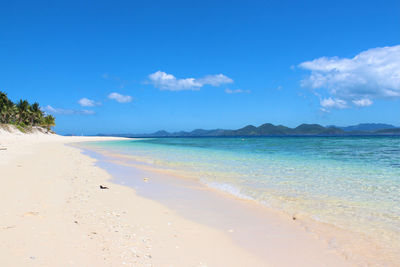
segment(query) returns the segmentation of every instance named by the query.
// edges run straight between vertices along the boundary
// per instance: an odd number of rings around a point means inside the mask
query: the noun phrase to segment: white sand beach
[[[200,1],[163,0],[144,1],[0,1],[0,267],[122,267],[400,267],[400,0],[378,1]]]
[[[271,233],[271,238],[264,242],[269,242],[271,261],[267,255],[259,255],[245,248],[230,238],[229,233],[187,219],[158,202],[138,196],[132,188],[115,184],[110,181],[112,177],[104,170],[95,166],[95,160],[82,154],[80,150],[66,144],[83,141],[113,139],[106,137],[65,137],[41,134],[19,135],[2,132],[0,136],[0,185],[0,193],[2,197],[0,208],[0,258],[1,266],[351,266],[344,258],[323,246],[320,240],[304,233],[300,233],[291,237],[281,231]],[[271,229],[280,229],[278,224],[274,221]],[[100,190],[100,185],[110,188]],[[277,240],[283,241],[275,246]]]

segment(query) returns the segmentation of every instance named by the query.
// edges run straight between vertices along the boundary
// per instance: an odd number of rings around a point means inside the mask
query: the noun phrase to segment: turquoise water
[[[120,141],[99,142],[90,144],[123,155],[129,155],[131,159],[162,169],[176,171],[197,179],[211,187],[228,192],[242,198],[252,199],[268,206],[282,210],[290,214],[302,215],[346,229],[361,233],[380,241],[387,246],[392,247],[400,243],[400,138],[396,137],[265,137],[261,138],[162,138]]]

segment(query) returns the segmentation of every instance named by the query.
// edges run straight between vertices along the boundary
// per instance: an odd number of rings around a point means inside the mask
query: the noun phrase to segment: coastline
[[[140,196],[131,188],[113,183],[112,176],[104,170],[96,166],[96,160],[84,154],[78,149],[65,144],[93,140],[112,140],[109,138],[38,136],[21,135],[21,136],[1,136],[0,144],[8,149],[0,152],[0,159],[2,171],[0,192],[4,198],[0,210],[2,224],[0,234],[1,240],[8,240],[0,245],[0,257],[6,266],[38,265],[43,266],[130,266],[276,266],[277,260],[280,266],[351,266],[351,264],[323,245],[321,241],[303,232],[285,232],[288,228],[282,227],[283,221],[272,217],[264,223],[274,228],[269,239],[265,240],[275,258],[261,257],[235,242],[228,232],[186,218],[172,209],[153,200]],[[108,186],[108,190],[99,190],[99,185]]]
[[[95,166],[95,160],[82,154],[79,149],[64,145],[68,143],[93,140],[111,140],[107,138],[65,137],[20,135],[22,136],[1,136],[0,144],[8,149],[0,153],[2,173],[0,194],[2,194],[0,239],[0,256],[3,266],[148,266],[269,266],[266,262],[233,243],[226,234],[207,226],[187,220],[160,204],[136,195],[133,189],[110,182],[111,176],[103,170]],[[109,190],[99,190],[99,184],[109,187]]]
[[[328,262],[333,260],[335,266],[342,266],[341,264],[349,264],[353,266],[396,266],[397,258],[393,258],[377,244],[366,236],[313,218],[303,213],[289,214],[283,211],[263,204],[253,199],[234,194],[212,187],[185,173],[174,170],[160,169],[144,161],[137,161],[136,156],[126,154],[119,154],[115,151],[89,146],[82,144],[87,154],[97,159],[97,165],[105,169],[115,177],[113,183],[127,185],[135,189],[140,196],[157,201],[176,211],[182,216],[228,233],[237,244],[248,249],[263,258],[268,260],[274,266],[286,266],[295,265],[314,266],[313,263],[317,262],[321,265],[330,266]],[[295,259],[285,259],[284,255],[279,254],[283,251]],[[335,256],[345,259],[345,263],[341,263],[339,258],[335,263]],[[145,177],[146,181],[141,180]]]

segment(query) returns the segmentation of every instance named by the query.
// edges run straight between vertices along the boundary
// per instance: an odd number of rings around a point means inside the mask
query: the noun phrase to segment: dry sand
[[[133,189],[111,183],[111,177],[106,171],[95,166],[95,160],[81,153],[79,149],[65,145],[72,142],[95,140],[111,140],[104,137],[63,137],[40,134],[24,135],[7,134],[3,132],[0,136],[0,148],[8,148],[0,151],[0,266],[7,266],[183,266],[187,267],[194,266],[347,266],[346,261],[334,254],[322,254],[323,250],[318,250],[305,261],[298,262],[297,258],[304,258],[304,252],[300,242],[298,252],[289,254],[283,248],[273,253],[282,259],[282,264],[272,263],[233,242],[228,233],[189,220],[155,201],[138,196]],[[100,184],[110,189],[99,189]],[[294,238],[290,242],[299,242]],[[303,247],[310,247],[308,243]]]

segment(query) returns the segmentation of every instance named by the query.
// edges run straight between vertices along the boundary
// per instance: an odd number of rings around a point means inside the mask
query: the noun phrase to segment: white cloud
[[[373,104],[373,101],[369,100],[371,99],[366,98],[365,99],[361,99],[355,100],[352,101],[354,105],[361,107],[364,107],[369,106]]]
[[[92,107],[97,106],[102,104],[100,102],[96,102],[93,100],[87,98],[83,98],[78,101],[78,102],[81,106],[86,107]]]
[[[229,89],[225,89],[225,91],[227,94],[231,94],[244,93],[249,93],[252,91],[248,90],[236,89],[233,90]]]
[[[321,107],[326,108],[324,109],[331,108],[343,109],[348,107],[347,104],[347,102],[341,99],[335,98],[328,97],[330,98],[321,99],[320,102]]]
[[[95,112],[90,110],[75,110],[69,109],[55,108],[50,105],[48,105],[44,107],[43,106],[42,110],[47,113],[52,114],[56,114],[71,115],[75,114],[82,115],[90,115],[95,114]]]
[[[372,99],[379,98],[400,98],[400,45],[396,46],[375,48],[364,51],[352,58],[324,57],[318,58],[314,60],[301,63],[299,67],[312,72],[302,82],[302,86],[309,87],[313,89],[325,89],[333,97],[347,101],[357,106],[368,106],[373,103]]]
[[[120,103],[128,103],[132,101],[133,100],[131,96],[127,95],[123,95],[115,92],[108,94],[108,98],[116,101]]]
[[[212,75],[208,75],[202,78],[197,79],[195,78],[191,78],[177,79],[174,75],[165,73],[166,72],[158,71],[149,75],[149,79],[153,86],[162,90],[178,91],[185,90],[198,90],[205,85],[218,86],[229,83],[233,83],[233,80],[226,76],[222,74]]]
[[[209,85],[217,87],[223,84],[233,83],[233,80],[226,76],[222,74],[219,74],[215,75],[208,75],[202,78],[196,80],[198,81],[202,84],[205,85]]]

